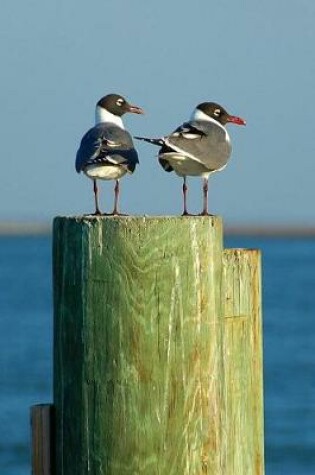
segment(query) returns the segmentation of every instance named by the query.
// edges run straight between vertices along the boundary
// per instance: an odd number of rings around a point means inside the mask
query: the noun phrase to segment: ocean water
[[[225,247],[260,248],[263,253],[264,368],[265,416],[265,440],[266,474],[271,475],[315,475],[315,246],[315,239],[293,239],[242,237],[226,238]],[[0,475],[30,475],[30,435],[29,406],[39,403],[50,402],[52,398],[52,311],[51,278],[51,239],[47,237],[23,237],[9,238],[1,237],[0,242],[0,467]]]

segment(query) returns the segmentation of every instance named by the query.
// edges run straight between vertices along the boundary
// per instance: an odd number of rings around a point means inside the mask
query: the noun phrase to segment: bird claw
[[[87,213],[82,216],[84,216],[88,217],[89,216],[100,216],[104,215],[99,211],[96,211],[93,213]]]
[[[113,211],[112,213],[108,214],[108,216],[129,216],[129,215],[124,213],[116,212]]]
[[[211,214],[206,211],[201,212],[198,216],[215,216]]]

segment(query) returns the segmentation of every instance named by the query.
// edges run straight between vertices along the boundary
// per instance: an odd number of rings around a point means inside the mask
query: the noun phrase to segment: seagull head
[[[220,105],[216,103],[212,102],[203,102],[197,106],[194,113],[195,119],[204,120],[214,120],[218,122],[224,126],[228,123],[233,123],[237,125],[246,125],[246,121],[240,117],[231,115]]]
[[[144,114],[143,109],[137,106],[131,104],[122,96],[118,94],[110,94],[103,97],[98,101],[97,106],[98,107],[105,110],[114,115],[120,117],[127,113]]]

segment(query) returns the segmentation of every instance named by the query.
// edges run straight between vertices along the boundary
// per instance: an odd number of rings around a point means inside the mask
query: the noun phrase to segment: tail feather
[[[144,137],[134,136],[135,139],[144,141],[158,146],[163,146],[164,144],[164,140],[160,138],[148,138]]]

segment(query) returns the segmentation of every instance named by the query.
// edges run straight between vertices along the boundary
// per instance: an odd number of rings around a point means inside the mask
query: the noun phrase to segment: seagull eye
[[[215,109],[214,111],[214,115],[217,117],[219,117],[221,113],[221,110],[219,109]]]
[[[120,98],[120,99],[117,100],[116,103],[118,106],[122,106],[124,102],[124,100]]]

